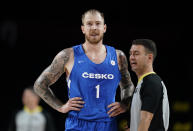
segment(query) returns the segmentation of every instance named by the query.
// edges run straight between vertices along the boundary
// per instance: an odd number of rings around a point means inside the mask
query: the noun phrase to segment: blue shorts
[[[115,118],[113,121],[104,122],[98,121],[90,121],[74,118],[76,117],[68,117],[66,118],[65,127],[65,131],[117,131],[117,122]]]

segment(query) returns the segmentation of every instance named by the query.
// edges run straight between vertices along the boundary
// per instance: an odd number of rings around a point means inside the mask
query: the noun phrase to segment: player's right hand
[[[80,110],[83,106],[84,102],[85,103],[82,99],[81,97],[73,97],[75,98],[71,98],[67,101],[68,102],[59,108],[57,110],[62,113],[67,113],[72,110],[75,111],[80,111]]]

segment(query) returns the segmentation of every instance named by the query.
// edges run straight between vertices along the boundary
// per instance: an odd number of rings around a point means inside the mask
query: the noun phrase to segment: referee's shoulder
[[[159,76],[160,75],[155,74],[151,74],[149,75],[144,78],[144,82],[148,84],[159,85],[160,85],[162,80]]]

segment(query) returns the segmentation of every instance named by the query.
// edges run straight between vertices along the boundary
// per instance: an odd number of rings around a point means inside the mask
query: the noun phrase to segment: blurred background
[[[35,81],[42,71],[50,64],[57,53],[65,48],[80,44],[84,41],[84,37],[80,29],[81,23],[81,14],[88,9],[94,8],[104,12],[107,29],[104,38],[104,43],[112,46],[125,52],[126,55],[129,59],[129,51],[132,39],[143,38],[153,39],[157,45],[158,55],[154,64],[154,69],[161,77],[164,81],[167,88],[171,111],[169,131],[191,131],[193,115],[192,110],[192,86],[191,77],[193,74],[193,65],[191,56],[192,52],[191,41],[188,41],[189,17],[189,11],[184,8],[183,4],[179,3],[179,6],[173,4],[163,3],[152,3],[155,5],[133,4],[126,2],[111,2],[107,4],[97,1],[81,3],[72,2],[68,3],[56,2],[41,2],[37,3],[27,2],[14,2],[0,3],[0,42],[1,92],[0,98],[1,102],[1,108],[0,131],[6,131],[9,125],[11,114],[14,110],[22,107],[21,97],[23,89],[30,85],[33,85]],[[67,100],[67,93],[65,73],[51,88],[56,95],[64,102]],[[58,131],[63,131],[66,114],[62,114],[54,110],[42,101],[41,102],[42,106],[52,113]],[[129,65],[129,70],[135,86],[137,82],[135,74],[131,71]],[[117,90],[117,99],[119,99],[119,90]]]

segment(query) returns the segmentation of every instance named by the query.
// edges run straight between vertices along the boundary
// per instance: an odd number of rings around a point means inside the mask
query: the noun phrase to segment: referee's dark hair
[[[154,61],[157,55],[157,50],[156,45],[154,41],[149,39],[136,39],[132,41],[132,45],[143,45],[148,53],[152,53],[153,55],[153,61]]]

